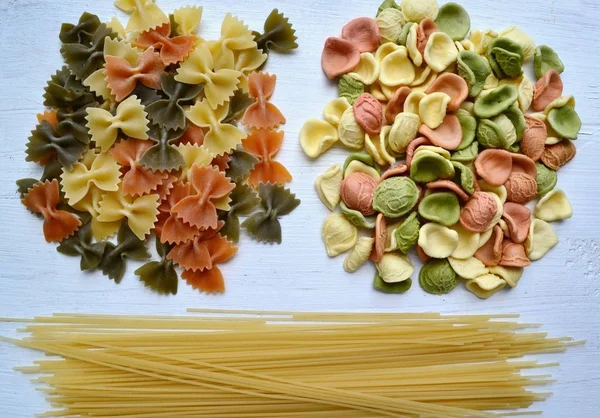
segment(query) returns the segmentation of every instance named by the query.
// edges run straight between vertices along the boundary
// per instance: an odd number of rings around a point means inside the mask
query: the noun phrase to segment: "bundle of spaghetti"
[[[532,374],[531,370],[557,365],[521,359],[525,355],[563,352],[567,347],[582,343],[568,338],[551,338],[544,332],[524,330],[541,325],[517,323],[515,315],[444,315],[433,313],[388,314],[366,313],[321,313],[238,311],[190,309],[192,315],[169,316],[62,314],[19,321],[28,323],[20,330],[31,334],[23,339],[6,339],[21,346],[39,350],[56,357],[35,362],[34,366],[17,368],[22,372],[40,374],[34,381],[43,383],[42,390],[54,409],[41,415],[49,417],[93,417],[158,418],[175,417],[268,418],[489,417],[535,414],[524,409],[550,395],[534,391],[535,387],[553,382],[549,374]]]

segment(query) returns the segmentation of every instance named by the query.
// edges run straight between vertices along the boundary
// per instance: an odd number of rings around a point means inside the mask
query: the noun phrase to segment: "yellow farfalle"
[[[191,122],[200,127],[209,128],[209,132],[205,135],[203,147],[213,156],[227,153],[234,149],[240,144],[242,139],[246,136],[244,132],[230,124],[223,124],[222,121],[227,115],[229,111],[229,103],[224,104],[219,106],[215,109],[210,106],[207,99],[200,100],[186,112],[186,116]]]
[[[158,26],[164,23],[168,23],[170,18],[155,4],[154,0],[115,0],[115,6],[127,13],[131,15],[125,30],[127,32],[141,32]]]
[[[125,39],[126,35],[125,29],[121,22],[120,22],[118,18],[113,16],[110,21],[106,22],[107,27],[113,31],[115,33],[116,33],[119,39]]]
[[[202,16],[203,8],[198,6],[189,6],[176,9],[173,13],[173,18],[175,22],[178,26],[178,31],[180,35],[192,35],[196,34],[199,25],[201,21]]]
[[[89,88],[92,92],[101,97],[105,100],[111,101],[115,101],[114,97],[111,92],[106,81],[106,70],[103,68],[95,71],[83,81],[83,85]]]
[[[88,192],[84,198],[77,203],[73,205],[73,208],[81,212],[88,212],[91,216],[91,228],[93,236],[97,240],[102,240],[113,236],[119,228],[121,221],[106,222],[102,222],[97,219],[99,214],[100,206],[99,204],[105,193],[93,184],[91,184]]]
[[[61,183],[62,189],[69,204],[72,206],[81,201],[88,193],[92,185],[103,191],[115,191],[119,189],[120,175],[119,166],[114,158],[109,154],[100,154],[94,160],[89,168],[85,164],[81,163],[74,164],[70,172],[64,168],[61,178]]]
[[[214,60],[209,48],[206,44],[202,44],[197,47],[181,65],[177,72],[175,79],[180,82],[190,84],[204,84],[204,92],[207,100],[211,108],[215,109],[225,103],[233,94],[237,87],[239,80],[242,75],[240,71],[225,68],[216,70]]]
[[[145,239],[145,235],[149,233],[157,220],[159,202],[160,198],[157,194],[144,195],[136,198],[126,195],[120,190],[106,193],[99,204],[99,214],[97,218],[100,222],[115,222],[127,218],[129,226],[134,234],[141,240]]]
[[[245,74],[246,74],[256,70],[262,66],[267,59],[268,55],[264,53],[256,47],[256,43],[255,46],[247,49],[236,51],[233,54],[234,62],[232,68]]]
[[[205,166],[209,166],[213,158],[213,156],[202,146],[190,144],[180,144],[175,147],[183,157],[185,162],[184,166],[181,167],[181,178],[189,181],[189,171],[193,165]]]
[[[132,138],[147,139],[148,123],[147,114],[144,110],[144,107],[134,94],[119,104],[117,108],[114,117],[109,111],[99,108],[88,108],[86,120],[88,121],[87,126],[94,142],[101,148],[102,152],[107,152],[114,143],[117,138],[119,129]]]

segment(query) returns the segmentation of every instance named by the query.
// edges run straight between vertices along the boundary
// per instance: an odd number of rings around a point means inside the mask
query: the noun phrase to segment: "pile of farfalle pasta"
[[[536,45],[530,36],[514,25],[498,33],[491,30],[471,30],[470,18],[464,8],[455,3],[437,4],[436,0],[402,0],[400,6],[392,0],[385,0],[374,18],[360,17],[345,24],[340,35],[326,39],[321,63],[326,76],[338,82],[339,96],[325,107],[324,120],[312,119],[305,123],[299,139],[307,156],[316,158],[337,142],[352,152],[343,165],[334,165],[315,181],[322,202],[333,212],[324,222],[322,234],[329,257],[349,251],[343,267],[351,273],[370,259],[376,264],[375,288],[384,292],[403,293],[411,287],[411,277],[415,269],[407,254],[415,247],[424,264],[418,275],[421,288],[432,294],[448,294],[463,278],[467,289],[481,298],[488,298],[506,286],[515,287],[529,263],[542,257],[559,242],[551,222],[572,217],[572,208],[564,192],[555,188],[558,170],[576,156],[574,142],[581,127],[573,96],[563,95],[563,64],[555,51],[546,45]],[[529,79],[522,67],[532,62],[536,80]]]
[[[252,32],[241,20],[228,13],[221,24],[221,38],[212,42],[197,36],[202,14],[201,7],[182,7],[167,16],[153,1],[117,0],[114,5],[131,15],[125,28],[116,18],[103,24],[96,15],[84,13],[76,24],[64,23],[60,31],[61,51],[66,65],[52,76],[45,89],[44,104],[47,108],[29,139],[26,159],[44,166],[41,179],[21,179],[18,184],[24,206],[44,218],[43,229],[47,242],[59,242],[58,252],[80,258],[82,270],[99,270],[118,283],[123,278],[127,259],[140,260],[151,258],[146,242],[155,234],[159,261],[148,262],[134,272],[146,286],[165,294],[178,292],[177,265],[183,269],[182,277],[194,288],[208,292],[223,292],[225,282],[218,266],[236,254],[241,225],[256,241],[281,243],[281,228],[278,218],[293,211],[300,202],[284,185],[293,177],[274,157],[283,142],[284,132],[276,130],[286,119],[269,100],[275,88],[276,76],[261,72],[271,50],[284,52],[297,48],[295,32],[285,16],[275,9],[267,18],[262,32]]]

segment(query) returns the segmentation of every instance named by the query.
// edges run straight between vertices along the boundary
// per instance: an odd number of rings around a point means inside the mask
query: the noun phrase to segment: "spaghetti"
[[[521,372],[556,365],[515,359],[531,354],[563,352],[567,347],[581,343],[568,338],[549,338],[546,333],[522,331],[540,325],[515,323],[516,315],[480,315],[320,313],[241,311],[190,309],[194,316],[159,316],[62,314],[25,320],[30,336],[20,340],[6,339],[21,346],[42,351],[60,358],[36,361],[34,366],[17,368],[24,373],[43,374],[35,380],[46,385],[42,390],[54,409],[41,415],[49,417],[93,417],[164,418],[169,417],[274,418],[471,417],[493,417],[536,413],[522,410],[550,395],[536,392],[531,388],[553,382],[550,375]]]

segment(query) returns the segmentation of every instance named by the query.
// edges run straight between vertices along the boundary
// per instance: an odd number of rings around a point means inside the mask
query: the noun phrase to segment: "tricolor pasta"
[[[440,295],[454,290],[460,277],[465,280],[466,288],[480,298],[488,298],[506,286],[516,287],[524,268],[547,253],[558,241],[550,222],[571,218],[573,210],[563,191],[556,189],[558,170],[576,156],[574,141],[582,128],[573,97],[565,95],[561,74],[565,69],[557,53],[546,45],[536,46],[532,38],[514,25],[500,32],[471,30],[471,18],[462,6],[451,2],[438,7],[437,0],[384,0],[375,18],[359,17],[345,24],[340,35],[328,38],[324,43],[321,64],[327,78],[338,81],[338,97],[326,105],[322,119],[308,119],[300,131],[300,144],[308,158],[316,158],[338,143],[351,152],[342,168],[336,164],[315,180],[318,196],[332,213],[325,218],[321,234],[329,257],[348,252],[343,268],[352,273],[369,260],[374,262],[377,271],[372,285],[382,292],[403,293],[410,289],[413,267],[407,254],[413,247],[424,264],[419,273],[419,283],[426,292]],[[537,82],[531,81],[522,69],[527,60],[532,61]],[[539,198],[533,212],[525,205]]]
[[[45,89],[43,104],[49,108],[38,115],[38,124],[27,142],[27,159],[44,167],[42,178],[17,181],[24,206],[43,217],[45,240],[59,243],[58,252],[81,259],[81,270],[99,270],[117,283],[123,279],[128,259],[143,260],[150,258],[146,243],[154,234],[160,261],[149,261],[134,272],[146,286],[162,294],[175,294],[178,287],[177,266],[184,270],[182,277],[196,290],[221,293],[226,288],[219,265],[236,255],[241,226],[257,241],[281,243],[280,216],[289,214],[300,202],[283,184],[292,180],[291,174],[274,157],[281,146],[283,131],[268,130],[286,122],[274,104],[268,102],[275,89],[275,75],[257,72],[265,63],[270,49],[288,51],[297,48],[295,32],[286,17],[275,9],[265,21],[264,33],[253,32],[238,18],[228,12],[221,25],[221,38],[213,42],[197,35],[202,15],[202,7],[181,7],[168,16],[152,1],[116,0],[115,5],[131,16],[125,27],[116,18],[105,24],[95,15],[85,12],[76,24],[64,23],[59,36],[66,65],[52,76]]]

